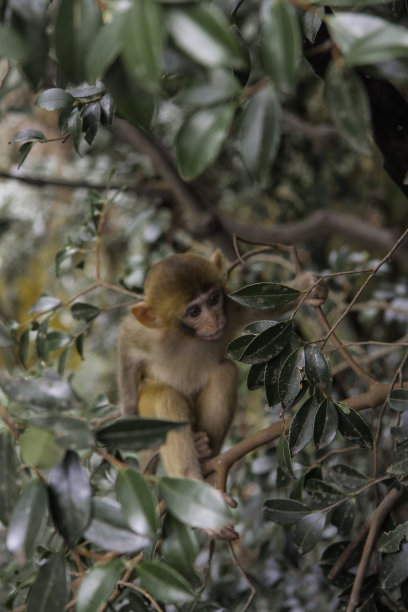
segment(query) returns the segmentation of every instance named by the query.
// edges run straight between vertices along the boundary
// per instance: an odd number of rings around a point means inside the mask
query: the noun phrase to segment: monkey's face
[[[224,310],[224,296],[222,288],[214,288],[196,298],[189,303],[180,319],[182,329],[186,330],[200,338],[209,341],[217,340],[221,338],[224,332],[226,322],[226,318]]]

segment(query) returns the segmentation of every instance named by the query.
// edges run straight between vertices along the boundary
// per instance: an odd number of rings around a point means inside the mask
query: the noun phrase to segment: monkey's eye
[[[209,304],[212,306],[217,305],[220,299],[220,294],[218,293],[214,293],[216,294],[211,295],[209,299]]]
[[[195,306],[191,306],[187,311],[187,316],[194,318],[198,317],[201,313],[201,309],[200,306],[194,305]]]

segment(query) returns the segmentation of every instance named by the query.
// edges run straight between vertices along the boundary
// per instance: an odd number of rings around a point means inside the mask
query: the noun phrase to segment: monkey
[[[118,380],[121,412],[123,416],[138,415],[145,417],[188,422],[187,426],[177,431],[170,431],[159,450],[167,475],[203,480],[200,460],[218,455],[236,410],[238,373],[237,366],[227,355],[227,346],[247,324],[260,318],[259,312],[248,309],[229,298],[224,287],[225,278],[221,253],[217,250],[209,259],[190,253],[172,255],[155,264],[148,272],[145,283],[145,299],[131,307],[131,312],[121,323],[118,340]],[[295,279],[291,286],[300,289],[308,288],[312,285],[310,276],[306,278]],[[238,534],[227,525],[215,536],[233,540]],[[311,294],[310,302],[314,304],[324,302],[321,288]],[[146,464],[152,452],[141,453],[141,467]],[[234,500],[225,494],[226,503],[235,506]],[[267,311],[267,316],[280,314],[279,310]]]

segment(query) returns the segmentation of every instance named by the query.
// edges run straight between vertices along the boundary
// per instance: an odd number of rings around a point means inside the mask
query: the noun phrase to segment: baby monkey
[[[282,312],[278,310],[260,313],[241,306],[226,296],[221,254],[217,251],[209,260],[190,253],[172,255],[154,265],[148,273],[145,284],[145,300],[136,304],[121,324],[118,342],[120,406],[124,417],[137,414],[143,417],[190,422],[183,430],[169,432],[160,452],[167,475],[203,479],[199,460],[217,455],[233,419],[237,403],[237,366],[227,355],[227,346],[247,324],[260,318],[272,318]],[[307,299],[310,304],[321,304],[327,295],[324,284],[317,286]],[[313,282],[310,273],[295,278],[292,286],[301,290],[309,288]],[[235,531],[227,525],[217,536],[228,539],[236,537]],[[147,451],[141,455],[142,469],[152,453]],[[226,501],[232,505],[231,498],[226,495]]]

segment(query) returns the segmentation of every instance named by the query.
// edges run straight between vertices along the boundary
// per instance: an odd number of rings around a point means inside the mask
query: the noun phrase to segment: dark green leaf
[[[231,103],[208,107],[196,110],[183,124],[176,137],[176,153],[179,170],[185,180],[191,180],[197,177],[215,161],[227,136],[234,116],[236,105]]]
[[[138,534],[145,535],[150,537],[155,535],[158,529],[157,502],[153,494],[152,488],[146,481],[140,473],[130,470],[121,470],[118,475],[116,483],[116,493],[118,501],[120,502],[123,516],[130,528]]]
[[[408,442],[401,443],[403,444],[398,445],[396,451],[392,455],[391,461],[387,469],[387,472],[396,475],[403,475],[408,473]]]
[[[255,390],[264,386],[266,365],[264,362],[260,364],[256,364],[252,365],[248,373],[247,380],[247,386],[249,390]]]
[[[299,502],[291,499],[272,499],[265,502],[265,519],[276,522],[283,525],[289,525],[297,522],[303,517],[313,512],[310,508]]]
[[[71,312],[74,319],[79,320],[84,320],[88,322],[98,316],[100,312],[99,308],[90,304],[82,302],[75,302],[71,307]]]
[[[316,414],[314,430],[314,441],[316,448],[320,450],[332,442],[336,434],[338,425],[338,414],[335,407],[331,401],[325,398],[320,404]]]
[[[291,458],[290,454],[289,445],[285,435],[281,433],[277,446],[277,450],[276,454],[278,467],[282,470],[283,474],[291,478],[295,478],[294,474],[293,474]]]
[[[18,470],[17,458],[14,446],[10,432],[5,430],[0,430],[0,463],[1,467],[0,472],[0,520],[7,525],[15,504],[19,495],[19,488],[21,485],[21,476]]]
[[[311,551],[320,540],[325,526],[326,518],[325,514],[318,512],[314,512],[300,518],[296,523],[292,534],[295,543],[299,549],[300,554],[305,554]]]
[[[98,31],[90,44],[85,61],[85,70],[87,78],[91,82],[95,82],[98,78],[102,78],[107,69],[111,66],[120,54],[122,50],[124,43],[123,31],[126,24],[126,20],[127,12],[115,12],[112,21],[103,25]]]
[[[123,563],[120,559],[114,559],[109,562],[100,564],[92,568],[81,582],[77,593],[75,610],[78,612],[97,612],[107,601],[114,590],[121,574],[124,568]]]
[[[314,344],[308,344],[305,348],[305,374],[307,379],[310,383],[313,386],[324,393],[330,393],[331,383],[331,377],[330,370],[325,357],[320,348]]]
[[[20,565],[31,559],[36,549],[44,534],[47,520],[47,496],[45,488],[42,482],[38,480],[33,480],[28,485],[20,497],[14,509],[11,519],[7,534],[6,544],[8,549],[15,557]]]
[[[54,12],[54,38],[55,50],[59,64],[65,76],[74,82],[79,82],[85,79],[84,61],[101,24],[101,15],[97,3],[86,0],[60,0]]]
[[[186,478],[173,478],[165,476],[159,480],[159,488],[162,499],[163,498],[168,509],[176,518],[193,526],[214,529],[233,522],[231,512],[220,492],[215,489],[206,483]]]
[[[14,30],[0,22],[0,57],[13,59],[19,62],[23,62],[29,54],[29,46],[22,36],[21,36]]]
[[[261,310],[278,308],[289,303],[297,298],[302,293],[288,286],[280,284],[264,282],[266,283],[258,283],[249,285],[230,294],[227,296],[242,305],[253,309],[257,309]]]
[[[386,553],[395,553],[399,551],[401,542],[405,539],[405,541],[408,537],[408,522],[404,522],[396,527],[395,529],[390,532],[383,532],[378,541],[378,548],[379,552]]]
[[[47,334],[47,338],[48,350],[52,351],[57,350],[66,346],[72,339],[70,335],[64,332],[56,331],[52,331]]]
[[[33,426],[53,433],[55,442],[64,449],[77,450],[92,447],[95,442],[93,434],[88,427],[83,421],[58,413],[48,413],[46,414],[29,417],[28,421]]]
[[[281,353],[289,342],[292,334],[292,321],[284,321],[275,324],[257,336],[248,346],[242,355],[240,360],[244,363],[254,364],[263,362],[271,359]]]
[[[39,95],[35,102],[36,105],[49,111],[67,109],[71,107],[74,102],[74,97],[69,93],[63,89],[57,88],[52,88],[47,90],[46,90]]]
[[[59,375],[63,376],[65,369],[69,353],[69,349],[67,346],[61,353],[58,360],[58,366],[57,370]]]
[[[154,92],[158,91],[160,82],[163,47],[163,25],[160,5],[150,0],[133,0],[130,9],[126,14],[126,21],[124,31],[124,38],[122,50],[122,55],[125,67],[130,75],[145,88]]]
[[[84,357],[83,348],[84,344],[85,334],[83,333],[76,338],[75,343],[75,347],[78,353],[83,360]]]
[[[79,146],[81,141],[83,122],[82,115],[80,109],[77,107],[73,108],[68,117],[66,125],[69,133],[72,139],[74,147],[77,153],[80,154]]]
[[[241,336],[232,341],[228,346],[228,353],[231,358],[238,361],[240,360],[245,350],[250,343],[256,336],[253,334],[249,334],[247,335]]]
[[[295,8],[289,3],[279,0],[265,5],[261,18],[261,47],[263,64],[273,83],[284,93],[292,93],[302,52],[302,46],[301,33]]]
[[[29,154],[35,143],[36,142],[28,142],[26,143],[25,143],[19,148],[18,153],[18,163],[17,165],[18,169],[21,167]]]
[[[41,566],[36,580],[30,589],[27,605],[26,612],[49,612],[52,610],[64,610],[68,598],[67,569],[64,557],[61,553],[53,553],[46,563]]]
[[[404,543],[402,546],[400,551],[396,553],[387,555],[384,557],[379,569],[379,576],[381,587],[388,590],[394,589],[400,585],[406,580],[408,573],[408,543]]]
[[[337,528],[341,537],[351,537],[356,515],[356,500],[353,498],[351,498],[334,509],[331,519],[332,524],[337,527]]]
[[[313,11],[305,11],[302,16],[302,21],[303,31],[305,36],[310,43],[314,43],[318,32],[322,24],[322,20],[325,13],[324,8]]]
[[[365,154],[372,153],[371,117],[368,98],[364,87],[358,75],[353,72],[339,67],[336,62],[332,62],[329,66],[326,76],[326,100],[333,122],[346,141],[358,152]]]
[[[38,428],[29,426],[21,437],[21,452],[24,463],[30,466],[34,466],[41,469],[48,469],[53,467],[60,462],[65,451],[55,443],[54,436],[49,432]]]
[[[167,16],[167,23],[169,30],[177,45],[187,54],[198,62],[208,67],[225,66],[239,68],[245,65],[245,58],[235,35],[231,29],[225,16],[216,5],[199,3],[185,7],[181,10],[175,8],[168,11]]]
[[[345,64],[349,66],[373,64],[408,56],[408,33],[405,27],[393,24],[379,17],[369,14],[346,12],[339,12],[334,15],[326,18],[330,34],[342,53]]]
[[[136,552],[148,546],[151,542],[150,538],[137,534],[130,530],[123,517],[120,505],[116,502],[110,499],[101,498],[97,499],[94,498],[92,504],[92,519],[84,534],[85,538],[95,545],[109,551],[113,551],[120,554],[124,554]]]
[[[394,389],[390,394],[388,403],[391,408],[396,411],[401,412],[408,410],[408,389]]]
[[[61,464],[50,472],[49,479],[49,487],[51,511],[55,525],[70,547],[74,546],[82,535],[89,522],[91,515],[91,505],[92,493],[87,476],[80,463],[78,456],[75,452],[68,450]]]
[[[29,312],[31,314],[43,313],[53,311],[61,305],[61,301],[57,298],[51,296],[43,295],[30,307]]]
[[[125,450],[140,450],[151,447],[158,446],[164,442],[167,432],[173,429],[179,429],[187,424],[183,422],[176,422],[157,419],[147,419],[136,417],[122,418],[112,423],[97,430],[96,435],[97,441],[102,444]]]
[[[345,492],[349,492],[357,490],[366,485],[369,479],[366,475],[360,472],[348,465],[342,464],[337,464],[330,467],[328,471],[328,475],[331,481],[340,489]]]
[[[46,409],[58,407],[59,409],[64,410],[79,408],[81,404],[79,399],[69,383],[61,378],[57,373],[51,370],[44,371],[43,377],[38,379],[18,378],[12,379],[5,376],[0,376],[0,385],[4,392],[13,400],[25,405],[33,408],[40,407]]]
[[[232,73],[227,70],[221,68],[217,68],[210,71],[207,82],[183,89],[179,93],[175,98],[176,104],[195,106],[204,106],[218,104],[231,101],[239,94],[240,90],[239,84]]]
[[[311,503],[314,508],[324,509],[341,500],[345,497],[344,494],[331,484],[323,480],[316,478],[309,478],[306,482],[306,489],[311,498]]]
[[[23,129],[16,133],[11,140],[11,142],[39,141],[45,140],[45,136],[41,131],[33,129]]]
[[[363,448],[372,448],[373,443],[372,434],[370,429],[364,420],[356,411],[349,409],[347,415],[342,409],[337,406],[338,420],[338,428],[343,437]]]
[[[29,352],[30,342],[30,330],[26,329],[21,335],[19,341],[19,357],[24,367],[27,367],[27,360]]]
[[[259,90],[249,101],[243,113],[240,135],[240,149],[242,158],[247,169],[255,178],[260,178],[269,171],[276,157],[281,137],[281,107],[273,86],[267,85]]]
[[[163,537],[161,551],[165,561],[172,567],[185,577],[188,581],[197,581],[197,576],[194,570],[194,563],[200,549],[196,538],[192,529],[171,515],[167,513],[163,526]]]
[[[156,599],[168,603],[180,604],[184,602],[192,601],[194,598],[194,594],[189,584],[183,576],[170,566],[165,563],[157,561],[145,561],[137,565],[137,572],[141,581],[142,587]]]
[[[99,128],[101,115],[101,108],[99,103],[88,104],[83,115],[83,130],[85,139],[88,144],[91,145],[95,138]]]
[[[278,386],[280,399],[283,407],[287,406],[297,398],[302,389],[302,383],[304,376],[305,354],[302,346],[291,353],[284,362],[279,375]]]
[[[40,323],[38,327],[36,336],[35,343],[36,352],[39,358],[45,362],[49,361],[48,360],[48,350],[47,337],[48,333],[49,317]]]
[[[299,452],[312,440],[314,431],[315,419],[319,405],[315,396],[312,396],[299,408],[292,421],[290,426],[289,437],[289,443],[292,454],[295,454]]]

